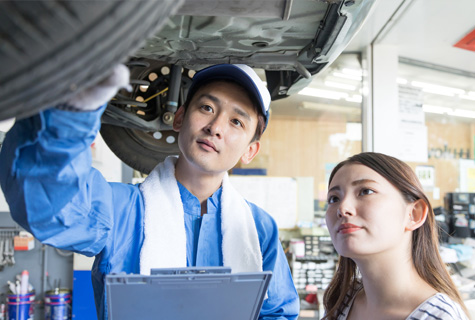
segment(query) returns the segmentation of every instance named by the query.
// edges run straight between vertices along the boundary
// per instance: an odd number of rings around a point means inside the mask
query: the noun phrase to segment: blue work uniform
[[[94,112],[73,112],[56,109],[46,110],[37,115],[17,121],[7,134],[0,155],[0,183],[10,208],[13,219],[43,243],[96,258],[92,270],[92,280],[99,319],[108,319],[104,282],[105,274],[122,272],[138,274],[140,269],[140,253],[144,239],[144,199],[138,185],[107,182],[98,170],[92,168],[90,146],[94,140],[100,127],[100,118],[105,106]],[[263,259],[263,270],[271,270],[273,274],[268,291],[268,297],[261,310],[260,319],[296,319],[299,311],[299,300],[278,235],[278,229],[273,219],[265,211],[253,204],[249,203],[254,218]],[[223,266],[221,222],[221,187],[207,201],[208,213],[202,216],[200,201],[178,182],[185,215],[185,225],[187,240],[187,266]]]

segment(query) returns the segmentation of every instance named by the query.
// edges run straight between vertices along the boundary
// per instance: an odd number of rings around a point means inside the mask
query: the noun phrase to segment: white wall
[[[372,81],[373,109],[373,151],[395,156],[397,157],[400,144],[398,130],[399,119],[398,92],[397,84],[398,54],[397,47],[389,45],[373,45],[372,70],[373,77]]]
[[[92,166],[100,171],[107,181],[112,182],[122,182],[122,162],[109,148],[105,142],[102,138],[102,136],[98,135],[92,147],[93,151],[93,159]]]

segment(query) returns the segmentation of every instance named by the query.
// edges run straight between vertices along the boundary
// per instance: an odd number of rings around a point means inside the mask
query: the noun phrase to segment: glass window
[[[326,202],[326,195],[328,176],[335,164],[362,150],[361,108],[362,104],[362,70],[358,54],[343,54],[323,72],[314,77],[310,85],[298,93],[286,98],[272,102],[270,122],[261,140],[261,150],[257,157],[247,166],[237,165],[243,168],[266,168],[268,176],[305,177],[314,177],[314,197],[316,210],[323,210]]]
[[[449,192],[475,192],[475,186],[474,139],[475,131],[475,78],[469,73],[460,70],[454,70],[412,61],[411,63],[400,62],[398,70],[398,81],[401,95],[401,87],[409,87],[420,92],[421,99],[427,130],[428,161],[424,163],[420,162],[408,162],[415,169],[434,208],[444,205],[444,195]]]

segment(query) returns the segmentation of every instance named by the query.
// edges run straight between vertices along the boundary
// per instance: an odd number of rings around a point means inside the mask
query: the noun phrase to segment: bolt
[[[162,121],[166,124],[168,125],[172,125],[174,120],[174,114],[170,112],[165,112],[162,117]]]

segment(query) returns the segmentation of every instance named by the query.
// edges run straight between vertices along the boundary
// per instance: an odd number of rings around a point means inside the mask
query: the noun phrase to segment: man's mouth
[[[213,143],[207,140],[204,140],[201,139],[197,140],[197,143],[201,145],[204,149],[211,151],[213,151],[218,152],[218,151]]]

